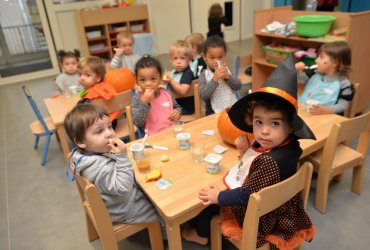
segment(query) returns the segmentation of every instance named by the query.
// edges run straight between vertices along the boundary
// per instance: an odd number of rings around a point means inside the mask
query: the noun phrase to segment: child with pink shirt
[[[180,119],[182,110],[180,106],[173,97],[170,92],[159,87],[162,80],[162,68],[158,60],[149,56],[145,55],[136,63],[135,72],[137,84],[140,86],[141,90],[133,96],[132,105],[132,113],[134,124],[138,127],[144,128],[147,131],[148,135],[156,133],[172,126],[173,121]]]

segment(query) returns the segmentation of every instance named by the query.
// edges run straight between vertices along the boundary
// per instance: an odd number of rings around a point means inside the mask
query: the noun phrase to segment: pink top
[[[145,126],[147,130],[148,135],[154,134],[167,128],[171,127],[172,122],[169,118],[173,110],[173,104],[171,95],[167,91],[160,89],[159,91],[159,95],[155,97],[155,99],[151,101],[151,107],[148,113]]]

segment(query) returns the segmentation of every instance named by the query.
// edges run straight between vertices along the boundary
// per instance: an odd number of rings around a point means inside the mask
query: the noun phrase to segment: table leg
[[[180,229],[180,224],[172,223],[174,222],[166,222],[166,227],[168,242],[169,250],[180,250],[182,249],[182,245]]]
[[[68,161],[68,155],[70,151],[67,139],[67,135],[63,123],[62,125],[58,125],[57,128],[60,141],[60,142],[66,161]]]

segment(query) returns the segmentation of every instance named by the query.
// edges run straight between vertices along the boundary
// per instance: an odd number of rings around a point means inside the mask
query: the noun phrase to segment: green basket
[[[329,31],[331,27],[332,23],[335,19],[335,17],[330,15],[304,15],[300,16],[293,17],[296,22],[296,31],[299,36],[308,37],[318,37],[326,35]]]
[[[299,49],[297,49],[290,51],[281,50],[272,48],[267,45],[266,46],[262,46],[263,51],[264,50],[266,57],[267,62],[274,64],[278,64],[288,57],[290,55],[296,51]]]
[[[316,64],[315,62],[316,58],[312,57],[305,56],[301,58],[300,61],[302,61],[306,66],[310,66]]]

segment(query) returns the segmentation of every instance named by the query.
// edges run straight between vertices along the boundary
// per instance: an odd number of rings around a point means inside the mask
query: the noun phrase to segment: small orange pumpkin
[[[108,82],[108,83],[112,84],[118,93],[126,91],[134,88],[135,84],[135,79],[134,75],[129,69],[125,68],[120,68],[118,69],[114,69],[108,70],[105,76],[104,81]]]
[[[242,135],[247,135],[249,141],[252,142],[254,137],[253,138],[253,133],[244,132],[233,125],[229,117],[226,108],[219,116],[217,125],[220,136],[222,137],[224,141],[230,144],[234,145],[234,142],[236,138]]]

